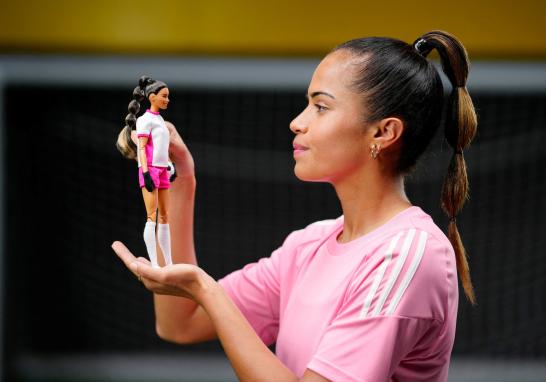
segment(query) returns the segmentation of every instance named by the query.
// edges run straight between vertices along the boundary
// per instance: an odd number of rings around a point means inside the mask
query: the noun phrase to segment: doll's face
[[[169,102],[169,88],[165,87],[155,94],[150,94],[149,98],[151,106],[155,106],[159,109],[163,110],[167,109]]]

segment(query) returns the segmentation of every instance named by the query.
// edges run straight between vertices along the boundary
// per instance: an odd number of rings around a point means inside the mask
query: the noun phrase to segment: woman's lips
[[[303,154],[304,152],[308,150],[308,148],[304,146],[294,143],[293,144],[294,154],[293,154],[294,156]]]

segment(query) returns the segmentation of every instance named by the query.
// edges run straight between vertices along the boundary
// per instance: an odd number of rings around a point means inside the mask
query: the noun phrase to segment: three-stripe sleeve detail
[[[424,251],[428,235],[427,232],[422,231],[419,236],[419,240],[416,252],[408,270],[407,271],[404,278],[398,288],[393,298],[390,303],[386,313],[388,315],[392,314],[396,308],[404,293],[411,281],[421,261]]]
[[[369,291],[366,296],[359,316],[362,318],[379,315],[383,308],[386,308],[385,314],[389,315],[394,312],[411,282],[421,262],[425,249],[428,236],[428,232],[420,231],[417,242],[412,251],[413,257],[410,256],[410,250],[416,238],[416,229],[411,229],[406,232],[400,232],[391,240],[384,255],[383,261],[376,270],[374,279]],[[393,256],[399,243],[403,236],[405,237],[393,266],[391,265]],[[402,271],[409,256],[411,258],[411,262],[407,269]],[[387,306],[384,305],[392,291],[394,293]],[[388,279],[384,280],[387,271],[390,267],[394,267],[388,275]],[[392,290],[399,279],[401,280],[395,291]],[[379,296],[377,294],[382,284],[384,284]],[[374,304],[374,297],[376,300]]]
[[[385,271],[389,264],[392,258],[392,254],[403,232],[399,232],[391,241],[387,250],[383,261],[378,270],[375,277],[371,288],[366,298],[360,314],[360,318],[366,317],[370,306],[374,296],[377,290],[384,275]]]

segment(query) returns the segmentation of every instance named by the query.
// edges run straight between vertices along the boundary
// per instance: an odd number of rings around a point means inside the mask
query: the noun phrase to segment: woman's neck
[[[155,105],[150,105],[150,106],[149,110],[155,113],[159,113],[159,107]]]
[[[379,173],[361,174],[334,184],[336,191],[342,207],[344,218],[343,232],[338,239],[341,242],[348,242],[366,234],[377,228],[405,209],[409,208],[411,204],[405,193],[403,175],[389,177],[383,176]]]

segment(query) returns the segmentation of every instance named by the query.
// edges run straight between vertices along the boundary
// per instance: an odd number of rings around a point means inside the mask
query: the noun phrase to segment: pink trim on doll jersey
[[[148,165],[152,165],[153,163],[153,159],[154,147],[152,135],[150,133],[148,141],[145,147],[147,162]]]
[[[150,133],[146,134],[138,134],[137,136],[138,138],[143,137],[148,137],[152,134]]]
[[[148,109],[145,111],[155,115],[159,115],[160,114],[159,112],[155,112],[149,109]]]

